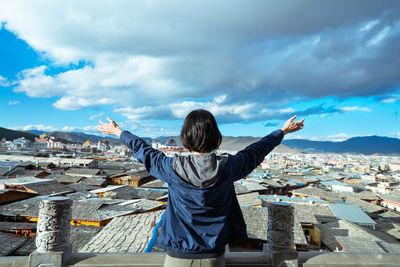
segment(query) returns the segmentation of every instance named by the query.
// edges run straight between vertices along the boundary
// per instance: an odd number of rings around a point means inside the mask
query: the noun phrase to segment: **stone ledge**
[[[353,253],[345,252],[347,253],[340,252],[336,253],[332,252],[315,256],[306,261],[303,265],[303,267],[332,266],[395,266],[399,266],[400,260],[400,253]]]
[[[343,252],[335,253],[334,252],[328,253],[318,254],[318,252],[299,252],[299,256],[298,261],[300,266],[308,267],[333,266],[349,266],[353,267],[358,266],[397,266],[400,261],[400,253],[341,253]],[[151,267],[162,267],[166,253],[106,253],[102,254],[86,253],[78,253],[72,255],[67,266],[76,267],[109,267],[113,266],[122,267],[142,266]],[[226,266],[245,267],[259,266],[271,267],[271,261],[268,255],[262,252],[228,252],[225,254],[226,260]],[[11,257],[0,257],[0,267],[26,267],[29,263],[29,256],[23,256]]]
[[[78,253],[73,255],[69,262],[70,266],[78,267],[97,266],[146,266],[163,266],[166,253],[121,253],[87,254]],[[269,257],[265,253],[255,252],[228,252],[225,254],[226,260],[226,266],[234,266],[238,267],[243,266],[271,266]]]

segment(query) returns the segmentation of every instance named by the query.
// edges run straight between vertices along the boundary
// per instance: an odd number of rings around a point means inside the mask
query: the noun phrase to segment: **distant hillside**
[[[21,131],[17,131],[4,128],[0,127],[0,139],[2,139],[4,138],[9,141],[22,137],[24,137],[29,140],[34,141],[35,137],[39,137],[38,136],[32,133]]]
[[[370,155],[371,154],[400,154],[400,139],[396,138],[383,137],[379,136],[366,136],[364,137],[354,137],[342,142],[320,141],[313,141],[301,139],[284,139],[281,144],[275,148],[274,152],[291,153],[298,153],[302,151],[306,152],[323,153],[354,153]],[[120,139],[87,134],[75,132],[52,132],[48,134],[65,143],[72,142],[84,143],[88,140],[93,143],[97,143],[100,139],[109,141],[111,145],[116,145],[121,144]],[[219,149],[226,151],[238,151],[253,143],[260,139],[260,137],[237,137],[223,136],[222,144]],[[3,128],[0,127],[0,138],[4,137],[8,140],[12,140],[23,136],[32,141],[37,135],[28,132],[16,131]],[[141,137],[150,145],[153,140],[164,144],[170,136],[161,136],[153,139],[146,137]],[[179,136],[173,136],[178,146],[181,146]],[[35,133],[42,134],[42,131],[32,131]]]
[[[230,151],[239,151],[243,149],[249,145],[259,140],[262,137],[248,137],[250,136],[243,137],[239,137],[223,136],[222,144],[221,144],[220,148],[221,150]],[[281,153],[300,153],[300,151],[291,148],[285,145],[282,144],[278,146],[272,151],[276,152]]]
[[[162,136],[152,139],[152,141],[155,140],[153,141],[159,142],[163,144],[167,143],[166,142],[171,136]],[[180,146],[181,146],[180,137],[178,136],[173,136],[171,137],[175,140],[177,145]]]
[[[357,153],[364,154],[368,155],[377,153],[380,154],[400,154],[400,139],[394,138],[375,136],[367,136],[363,137],[357,137],[351,138],[345,141],[340,142],[322,141],[313,141],[300,139],[284,140],[282,143],[290,147],[295,149],[304,150],[310,152],[321,153],[325,152],[334,153]]]

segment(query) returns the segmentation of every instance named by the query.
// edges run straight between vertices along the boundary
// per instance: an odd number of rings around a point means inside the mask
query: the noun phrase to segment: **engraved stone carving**
[[[269,245],[270,249],[275,250],[284,250],[289,251],[294,249],[292,247],[294,238],[293,230],[294,222],[294,214],[293,216],[294,209],[289,203],[281,202],[271,202],[268,207],[268,237]]]
[[[37,228],[36,245],[38,253],[53,252],[62,252],[70,249],[69,236],[70,238],[70,223],[72,216],[72,209],[71,211],[72,201],[67,197],[47,197],[42,200],[39,205],[39,218]]]

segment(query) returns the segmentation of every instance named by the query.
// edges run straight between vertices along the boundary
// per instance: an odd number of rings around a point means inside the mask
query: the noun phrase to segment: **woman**
[[[213,151],[217,150],[221,142],[222,137],[214,117],[211,113],[205,110],[194,110],[187,115],[183,124],[180,137],[182,145],[193,152],[187,156],[166,157],[163,152],[154,149],[141,139],[127,131],[122,131],[115,122],[107,118],[111,123],[104,123],[100,121],[99,129],[102,133],[118,136],[126,146],[130,148],[137,159],[141,161],[151,175],[163,181],[168,183],[168,203],[166,208],[158,245],[166,249],[167,253],[164,266],[208,266],[224,266],[225,262],[224,258],[225,246],[230,240],[247,238],[246,227],[234,189],[234,182],[246,176],[262,162],[267,154],[275,148],[282,140],[285,134],[302,129],[304,120],[294,122],[295,116],[288,120],[281,130],[277,130],[233,155],[227,154],[217,155]]]

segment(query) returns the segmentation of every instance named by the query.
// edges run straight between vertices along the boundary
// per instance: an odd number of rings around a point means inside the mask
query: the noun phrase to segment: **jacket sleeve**
[[[123,131],[120,136],[121,141],[128,147],[130,148],[134,155],[146,168],[150,175],[163,181],[169,183],[170,178],[172,169],[171,166],[172,162],[172,158],[168,157],[161,151],[154,149],[143,140],[137,136],[127,131]]]
[[[235,156],[231,156],[232,164],[232,169],[234,181],[238,180],[245,177],[249,174],[260,164],[261,164],[267,154],[269,154],[276,146],[280,144],[284,136],[283,131],[281,130],[277,130],[266,136],[258,141],[250,145],[243,150],[239,151]]]

